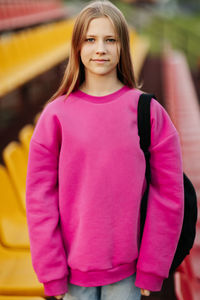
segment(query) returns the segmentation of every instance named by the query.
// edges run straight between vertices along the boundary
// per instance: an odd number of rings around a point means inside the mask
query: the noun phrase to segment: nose
[[[106,48],[104,42],[105,41],[99,40],[97,44],[96,53],[99,54],[106,53]]]

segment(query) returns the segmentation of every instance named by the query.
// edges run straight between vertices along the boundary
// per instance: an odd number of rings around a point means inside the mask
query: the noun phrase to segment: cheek
[[[111,54],[112,52],[113,57],[115,57],[115,60],[119,60],[120,56],[120,48],[118,46],[112,47],[111,45],[110,50]]]
[[[120,58],[120,51],[116,49],[112,52],[113,56],[113,60],[116,62],[118,62]]]
[[[86,46],[82,47],[82,48],[80,52],[81,59],[83,59],[83,60],[88,57],[90,56],[91,51],[91,47],[87,46]]]

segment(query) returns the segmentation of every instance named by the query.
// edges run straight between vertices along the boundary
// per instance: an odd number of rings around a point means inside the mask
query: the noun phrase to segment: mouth
[[[101,59],[97,59],[95,60],[91,60],[97,63],[104,63],[108,61],[109,60]]]

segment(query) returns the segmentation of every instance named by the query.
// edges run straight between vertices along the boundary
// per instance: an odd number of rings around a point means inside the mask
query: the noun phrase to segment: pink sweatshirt
[[[44,284],[45,294],[49,296],[63,294],[68,291],[68,282],[74,284],[87,287],[107,285],[129,277],[136,272],[135,286],[153,291],[161,291],[163,280],[169,276],[169,271],[178,242],[179,236],[182,226],[184,206],[183,171],[179,136],[165,109],[153,98],[151,104],[151,157],[150,161],[152,178],[149,193],[147,216],[140,250],[139,251],[140,206],[142,195],[146,186],[145,173],[145,161],[143,153],[139,145],[137,122],[137,108],[139,96],[142,91],[125,86],[109,95],[99,97],[86,94],[79,90],[72,93],[64,103],[62,95],[45,107],[38,121],[31,139],[26,184],[26,197],[27,217],[33,266],[39,281]]]

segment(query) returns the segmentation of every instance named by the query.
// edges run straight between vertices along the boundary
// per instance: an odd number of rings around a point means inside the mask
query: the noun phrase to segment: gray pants
[[[141,299],[141,295],[140,288],[136,287],[135,284],[136,274],[134,274],[124,279],[114,283],[102,286],[94,287],[84,287],[76,285],[69,283],[68,286],[68,293],[66,293],[63,299],[66,300],[139,300]]]

